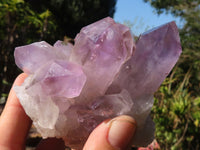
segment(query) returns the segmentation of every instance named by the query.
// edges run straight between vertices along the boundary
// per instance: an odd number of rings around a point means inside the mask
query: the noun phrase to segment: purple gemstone
[[[128,27],[114,22],[115,21],[108,17],[83,28],[76,37],[74,45],[68,43],[66,46],[62,41],[58,41],[52,46],[45,42],[38,42],[28,45],[15,48],[15,59],[17,66],[30,75],[21,86],[15,86],[14,88],[19,99],[26,112],[30,117],[38,130],[44,138],[49,137],[60,137],[64,139],[66,145],[73,147],[71,148],[81,149],[93,129],[101,122],[106,119],[125,114],[134,117],[137,122],[137,130],[132,143],[137,146],[145,146],[152,142],[155,128],[153,122],[149,116],[153,103],[153,95],[163,81],[176,63],[181,53],[181,46],[177,27],[175,23],[171,22],[142,34],[135,44]]]

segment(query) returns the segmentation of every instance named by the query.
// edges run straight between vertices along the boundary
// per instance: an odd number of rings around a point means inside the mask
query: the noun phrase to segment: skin
[[[0,150],[24,150],[27,136],[32,123],[31,119],[27,116],[17,97],[12,87],[9,94],[5,107],[0,117]],[[135,120],[130,117],[125,116],[121,116],[111,120],[107,120],[100,124],[90,135],[83,149],[84,150],[110,150],[127,149],[129,142],[134,134],[136,125]],[[65,148],[64,142],[60,139],[53,138],[49,138],[45,140],[42,140],[37,147],[36,150],[64,150]],[[122,138],[118,143],[113,146],[112,145],[113,142],[109,142],[109,132],[112,124],[115,120],[120,121],[121,125],[120,129],[124,129],[126,131]],[[16,79],[13,86],[22,84],[27,76],[28,75],[22,72]],[[130,133],[127,136],[126,133]]]

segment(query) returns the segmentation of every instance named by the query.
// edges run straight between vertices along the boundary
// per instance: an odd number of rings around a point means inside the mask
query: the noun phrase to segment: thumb
[[[115,118],[114,119],[105,121],[98,126],[90,135],[83,149],[84,150],[124,150],[128,148],[130,142],[134,135],[136,128],[136,123],[134,119],[132,117],[123,115]]]

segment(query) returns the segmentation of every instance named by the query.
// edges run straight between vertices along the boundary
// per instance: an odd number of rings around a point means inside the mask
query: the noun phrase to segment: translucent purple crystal
[[[119,72],[122,65],[131,57],[133,50],[135,50],[135,45],[128,27],[120,24],[116,24],[111,18],[106,18],[83,28],[77,36],[76,35],[74,48],[71,55],[70,60],[76,63],[78,62],[82,67],[88,79],[86,82],[85,87],[82,92],[80,96],[80,101],[91,101],[93,98],[104,95],[107,89]]]
[[[175,64],[179,57],[181,52],[181,46],[177,28],[174,21],[154,29],[141,35],[135,45],[129,29],[125,26],[114,22],[111,18],[108,17],[83,28],[76,37],[74,45],[68,43],[66,46],[62,41],[58,41],[52,46],[45,42],[38,42],[25,46],[15,48],[15,58],[17,66],[30,75],[23,84],[14,88],[22,105],[43,137],[60,137],[64,139],[66,145],[79,149],[83,146],[87,138],[94,128],[101,122],[106,119],[125,114],[135,118],[138,125],[136,133],[133,140],[133,144],[137,146],[145,146],[152,142],[154,138],[154,124],[149,116],[153,103],[153,95]]]

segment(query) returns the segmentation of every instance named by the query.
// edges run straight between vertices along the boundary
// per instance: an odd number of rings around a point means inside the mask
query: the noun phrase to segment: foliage
[[[44,11],[48,7],[52,13],[56,16],[56,21],[58,24],[59,28],[57,31],[62,36],[66,35],[69,37],[74,38],[77,33],[79,32],[82,27],[101,19],[105,17],[109,16],[113,17],[115,10],[115,8],[116,0],[25,0],[31,4],[32,8],[38,12]]]
[[[183,0],[172,0],[174,1],[167,0],[163,1],[157,0],[145,0],[143,1],[148,2],[154,7],[155,7],[158,14],[165,12],[167,13],[171,13],[176,16],[180,16],[185,23],[183,27],[180,30],[180,34],[183,51],[182,55],[173,71],[159,90],[159,91],[156,95],[156,99],[155,104],[153,110],[154,115],[153,115],[156,125],[156,136],[162,148],[167,149],[200,149],[199,138],[200,140],[200,0],[191,0],[187,1]]]
[[[181,83],[183,87],[181,89],[180,86],[175,90],[171,90],[171,84],[176,80],[170,81],[170,78],[167,78],[160,88],[156,95],[155,102],[152,110],[153,116],[154,121],[156,125],[156,138],[160,145],[161,149],[184,150],[196,150],[200,149],[200,145],[199,141],[200,137],[200,97],[192,97],[187,88],[187,81],[189,78],[189,76],[185,76],[185,80]]]
[[[185,15],[191,13],[187,11],[195,10],[193,9],[196,8],[200,3],[198,0],[167,0],[163,1],[159,0],[145,0],[143,1],[148,2],[155,8],[156,8],[157,13],[160,14],[165,12],[166,11],[171,13],[177,16],[182,16],[184,17]]]
[[[50,34],[51,32],[55,31],[57,26],[55,24],[50,11],[46,10],[40,13],[37,13],[31,10],[30,6],[22,0],[10,0],[6,1],[4,0],[0,0],[0,11],[1,9],[0,18],[0,53],[1,51],[0,60],[0,77],[1,81],[0,86],[0,93],[2,97],[6,96],[6,95],[10,88],[12,82],[19,72],[15,65],[13,55],[13,51],[15,47],[33,42],[39,40],[43,39],[47,40],[54,39],[54,35]]]

